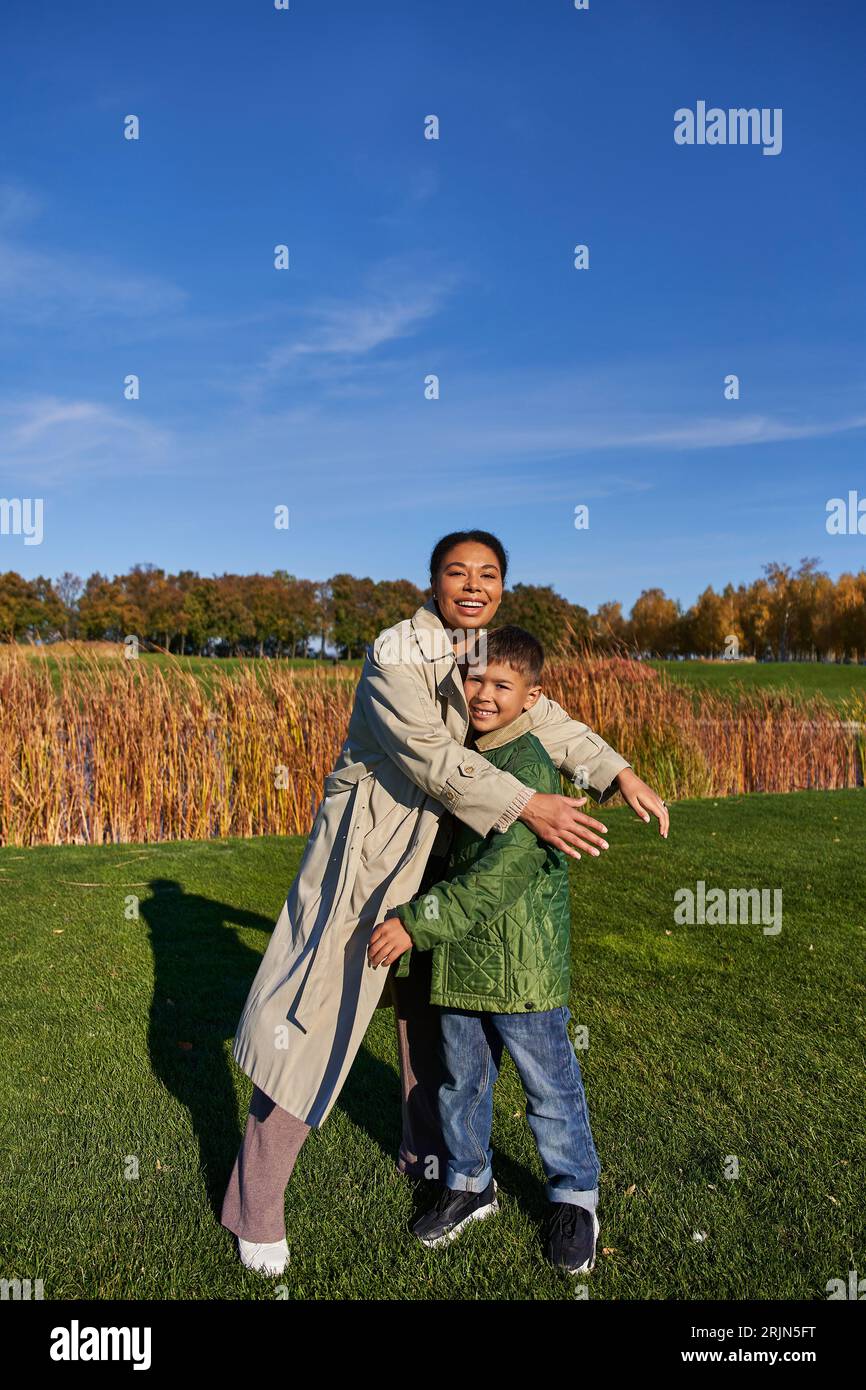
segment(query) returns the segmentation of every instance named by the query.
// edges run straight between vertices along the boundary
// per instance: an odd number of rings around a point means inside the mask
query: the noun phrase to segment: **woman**
[[[374,926],[419,891],[430,855],[441,855],[447,842],[449,811],[483,836],[521,818],[538,836],[575,857],[606,848],[603,825],[578,810],[586,799],[537,793],[463,744],[470,724],[460,674],[472,656],[472,637],[490,625],[500,603],[508,562],[499,539],[482,530],[454,532],[440,539],[430,560],[431,598],[412,618],[383,631],[367,651],[346,738],[335,769],[325,780],[324,795],[301,863],[249,993],[234,1043],[233,1056],[255,1085],[246,1130],[224,1201],[221,1222],[238,1236],[240,1257],[250,1268],[282,1273],[287,1257],[283,1197],[297,1154],[310,1127],[323,1125],[341,1090],[389,975],[367,964],[367,946]],[[396,1012],[403,1095],[404,1134],[398,1166],[412,1176],[436,1176],[442,1149],[436,1116],[437,1014],[428,1004],[424,956],[389,977]],[[643,820],[656,816],[666,836],[669,817],[662,801],[601,738],[543,695],[532,708],[533,730],[565,777],[588,787],[601,804],[618,790]]]

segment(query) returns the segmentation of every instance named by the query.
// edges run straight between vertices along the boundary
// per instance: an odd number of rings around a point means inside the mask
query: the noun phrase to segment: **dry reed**
[[[232,675],[215,666],[206,683],[178,666],[92,660],[54,669],[7,647],[0,658],[0,845],[135,842],[309,832],[326,775],[332,768],[346,734],[355,683],[319,669],[296,671],[264,662]],[[648,667],[619,657],[550,664],[544,679],[547,693],[624,753],[640,774],[669,798],[862,785],[864,708],[862,699],[840,712],[822,698],[803,701],[782,692],[751,694],[737,701],[716,693],[693,694]]]

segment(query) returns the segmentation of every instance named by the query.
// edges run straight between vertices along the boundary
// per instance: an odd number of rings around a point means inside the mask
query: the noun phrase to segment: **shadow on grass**
[[[366,1132],[385,1154],[396,1160],[402,1133],[401,1088],[397,1072],[362,1046],[357,1054],[336,1105],[353,1123]]]
[[[149,1018],[148,1043],[154,1074],[188,1111],[199,1148],[200,1163],[209,1201],[219,1221],[225,1190],[242,1136],[238,1127],[234,1067],[225,1050],[225,1039],[233,1037],[262,955],[239,940],[226,926],[256,929],[270,935],[275,923],[262,915],[184,891],[179,881],[153,878],[149,885],[153,895],[141,903],[140,912],[148,926],[154,959],[154,986]],[[339,1101],[341,1109],[388,1155],[396,1158],[401,1136],[400,1084],[394,1069],[361,1048]]]
[[[272,932],[274,923],[263,916],[185,891],[175,879],[152,879],[149,885],[153,894],[139,906],[149,930],[154,960],[154,985],[149,1017],[148,1046],[155,1075],[189,1112],[199,1148],[201,1166],[209,1201],[218,1215],[240,1139],[234,1078],[223,1044],[233,1036],[261,955],[239,940],[236,932],[226,930],[226,925]]]

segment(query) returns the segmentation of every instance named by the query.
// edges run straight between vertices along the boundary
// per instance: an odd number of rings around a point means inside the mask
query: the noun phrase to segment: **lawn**
[[[865,1268],[862,1138],[866,799],[860,791],[840,791],[677,803],[667,844],[623,808],[604,810],[611,848],[601,860],[573,864],[573,1022],[589,1027],[589,1050],[579,1052],[602,1169],[598,1264],[582,1281],[594,1299],[824,1299],[827,1281]],[[231,1039],[246,993],[301,853],[301,840],[251,840],[0,850],[3,1003],[2,1074],[5,1167],[0,1214],[4,1277],[43,1278],[46,1298],[268,1299],[275,1285],[242,1269],[217,1215],[246,1114],[251,1085],[230,1060]],[[414,1188],[393,1167],[399,1136],[399,1095],[391,1012],[378,1012],[337,1109],[301,1152],[287,1203],[291,1263],[277,1286],[285,1298],[572,1299],[574,1284],[544,1264],[540,1236],[545,1209],[540,1173],[513,1068],[507,1062],[497,1092],[493,1146],[502,1212],[441,1251],[426,1251],[409,1233]],[[673,893],[702,879],[711,886],[783,889],[783,930],[768,936],[759,925],[677,926],[673,919]],[[138,920],[124,914],[129,894],[141,898]]]
[[[356,683],[362,663],[359,659],[335,663],[330,659],[233,657],[213,658],[140,651],[133,669],[143,672],[172,669],[192,674],[209,690],[217,674],[236,676],[244,670],[250,670],[259,677],[266,676],[270,669],[290,670],[302,673],[320,672],[330,677],[335,677]],[[19,647],[35,662],[43,662],[48,668],[54,687],[58,687],[62,672],[113,668],[126,659],[121,644],[100,643],[69,645],[63,644],[56,650],[50,645],[37,648],[31,646]],[[4,649],[0,644],[0,660]]]
[[[820,694],[838,705],[855,695],[864,696],[866,692],[866,665],[807,662],[715,662],[654,660],[648,663],[677,682],[699,691],[708,690],[721,694],[736,694],[742,688],[745,692],[776,689],[799,693],[806,698]]]
[[[838,706],[855,695],[866,696],[866,666],[811,662],[717,662],[652,660],[645,663],[698,693],[705,691],[737,697],[742,692],[780,689],[798,693],[806,698],[821,694]],[[208,690],[218,673],[234,676],[247,669],[262,678],[272,669],[289,669],[302,673],[317,672],[355,684],[363,662],[356,658],[334,663],[331,659],[234,657],[216,658],[171,655],[142,651],[137,659],[140,672],[171,668],[193,674]],[[107,643],[83,644],[24,649],[33,660],[46,662],[56,687],[62,670],[112,666],[124,659],[120,646]]]

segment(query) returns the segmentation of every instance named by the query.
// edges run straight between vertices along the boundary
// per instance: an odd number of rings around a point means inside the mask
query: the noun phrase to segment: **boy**
[[[455,1238],[467,1224],[499,1210],[491,1165],[492,1095],[504,1045],[511,1054],[527,1096],[527,1118],[546,1174],[550,1213],[546,1250],[551,1264],[575,1274],[592,1270],[595,1260],[599,1163],[591,1134],[580,1069],[568,1035],[570,968],[570,921],[567,856],[541,841],[519,820],[506,830],[483,837],[457,821],[445,878],[413,901],[398,907],[372,932],[368,953],[373,967],[387,958],[389,964],[410,948],[432,951],[431,1003],[441,1006],[441,1042],[444,1079],[439,1092],[440,1119],[449,1157],[442,1190],[435,1204],[411,1228],[425,1245],[434,1246]],[[529,731],[526,713],[539,698],[544,653],[535,636],[511,625],[487,634],[487,668],[470,667],[463,681],[476,750],[538,791],[559,792],[559,775],[540,741]]]

